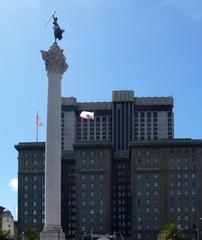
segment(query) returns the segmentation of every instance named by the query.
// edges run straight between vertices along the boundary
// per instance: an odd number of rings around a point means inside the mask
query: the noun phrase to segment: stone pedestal
[[[45,223],[44,228],[40,235],[41,240],[64,240],[65,236],[62,230],[61,223],[61,84],[62,74],[67,70],[68,66],[65,61],[65,57],[63,54],[63,50],[58,47],[57,43],[53,43],[51,47],[48,52],[44,51],[41,51],[43,60],[45,61],[45,63],[48,79],[48,92],[47,115],[47,131],[46,136],[45,159]]]

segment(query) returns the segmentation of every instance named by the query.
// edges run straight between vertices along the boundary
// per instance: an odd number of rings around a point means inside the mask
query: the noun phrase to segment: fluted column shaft
[[[46,137],[45,160],[45,223],[43,231],[40,236],[42,240],[64,240],[64,234],[61,227],[61,84],[62,74],[67,70],[68,66],[65,61],[65,58],[62,51],[55,42],[51,47],[48,52],[41,50],[43,59],[45,62],[47,72],[48,80],[48,91],[47,114],[47,128]]]

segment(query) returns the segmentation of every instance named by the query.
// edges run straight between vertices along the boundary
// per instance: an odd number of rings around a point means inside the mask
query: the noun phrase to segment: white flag
[[[94,112],[92,112],[82,111],[80,114],[80,116],[81,118],[94,120]]]

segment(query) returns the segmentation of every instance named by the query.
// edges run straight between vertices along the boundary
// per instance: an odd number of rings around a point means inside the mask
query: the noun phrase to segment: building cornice
[[[37,149],[45,149],[45,142],[21,142],[16,145],[14,145],[16,150],[20,151],[19,150],[27,149],[27,150],[39,148]]]
[[[134,141],[129,144],[130,149],[136,147],[170,147],[185,146],[190,145],[197,146],[201,146],[202,148],[202,140],[200,139],[182,138],[184,139],[181,138],[177,139],[171,139],[153,140],[148,140]]]

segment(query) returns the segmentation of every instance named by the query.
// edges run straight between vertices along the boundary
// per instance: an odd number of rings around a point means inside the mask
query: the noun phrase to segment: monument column
[[[61,84],[62,74],[67,70],[68,66],[65,61],[65,57],[63,54],[63,50],[54,42],[48,51],[41,51],[43,60],[45,61],[45,63],[48,79],[48,91],[47,114],[47,129],[46,136],[45,159],[45,223],[44,228],[39,237],[43,240],[62,240],[66,238],[62,230],[61,223]]]

